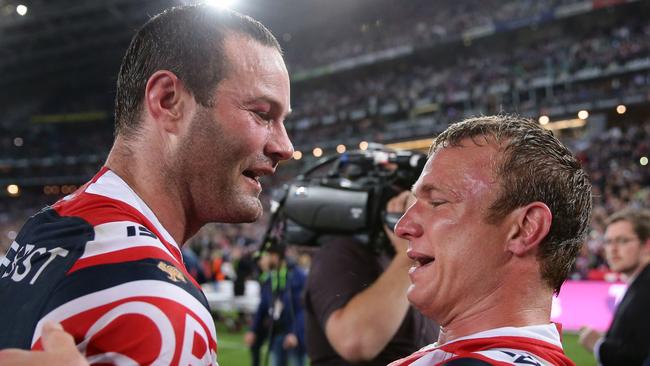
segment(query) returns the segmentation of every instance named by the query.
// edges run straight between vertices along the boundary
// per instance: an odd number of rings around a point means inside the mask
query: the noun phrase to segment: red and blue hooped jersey
[[[0,265],[0,297],[4,314],[0,328],[0,349],[10,347],[39,349],[42,324],[49,320],[61,323],[66,331],[72,334],[80,350],[92,364],[112,363],[118,365],[217,365],[216,356],[217,347],[215,326],[205,297],[199,286],[186,271],[179,247],[147,206],[125,182],[109,169],[103,168],[90,182],[71,195],[40,211],[26,222]]]

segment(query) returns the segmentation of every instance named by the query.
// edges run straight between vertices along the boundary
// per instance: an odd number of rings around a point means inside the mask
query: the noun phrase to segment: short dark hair
[[[616,212],[607,218],[606,223],[607,226],[620,221],[627,221],[633,226],[633,230],[640,240],[642,244],[650,238],[650,210],[639,208],[626,208]]]
[[[479,146],[494,142],[498,146],[501,156],[494,169],[494,173],[500,182],[500,192],[491,206],[487,218],[488,222],[497,222],[515,209],[533,202],[542,202],[548,206],[552,214],[552,221],[549,233],[540,244],[538,255],[541,265],[542,277],[555,292],[559,292],[561,285],[568,276],[586,236],[590,220],[592,203],[591,184],[586,173],[577,159],[551,132],[530,119],[514,115],[498,115],[471,118],[451,125],[448,129],[435,138],[430,150],[430,154],[448,146],[460,146],[463,140],[470,139]]]
[[[139,29],[132,39],[124,57],[118,74],[115,107],[115,135],[137,130],[139,123],[146,84],[150,76],[158,70],[168,70],[174,73],[192,94],[197,102],[205,106],[212,106],[212,95],[219,82],[224,78],[227,71],[228,63],[223,47],[225,37],[229,34],[242,34],[266,46],[272,47],[281,52],[281,48],[277,40],[265,26],[253,19],[233,11],[202,4],[171,8],[153,17]]]

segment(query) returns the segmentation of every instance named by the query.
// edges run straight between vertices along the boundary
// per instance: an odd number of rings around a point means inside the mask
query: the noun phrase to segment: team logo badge
[[[180,270],[173,266],[160,261],[157,267],[168,275],[168,278],[174,282],[181,282],[185,283],[187,282],[184,275],[183,274]]]

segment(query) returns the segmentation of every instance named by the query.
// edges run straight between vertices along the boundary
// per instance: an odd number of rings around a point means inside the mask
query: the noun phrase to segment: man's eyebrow
[[[414,185],[411,190],[414,196],[420,198],[427,195],[431,194],[432,192],[439,193],[443,194],[451,199],[451,198],[460,199],[461,195],[457,190],[452,187],[448,187],[437,185],[433,183],[425,183],[418,186]],[[416,195],[416,191],[420,193],[420,196]]]
[[[280,109],[279,107],[282,105],[278,100],[271,96],[267,95],[263,95],[261,96],[252,98],[249,102],[249,103],[253,103],[261,101],[271,104],[271,106],[275,108]],[[287,112],[282,116],[285,120],[293,111],[290,106]]]
[[[435,191],[444,192],[445,190],[431,183],[426,183],[418,185],[417,186],[414,184],[411,190],[414,195],[416,191],[416,189],[425,193],[432,192],[430,191]]]

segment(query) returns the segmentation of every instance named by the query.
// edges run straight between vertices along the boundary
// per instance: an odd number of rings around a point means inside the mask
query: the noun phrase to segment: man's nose
[[[283,160],[289,160],[293,155],[294,149],[283,123],[279,123],[277,128],[275,128],[272,136],[267,144],[265,153],[272,158],[276,162]]]
[[[422,236],[422,226],[416,222],[415,208],[415,204],[410,207],[398,221],[395,227],[395,233],[400,237],[409,240]]]

